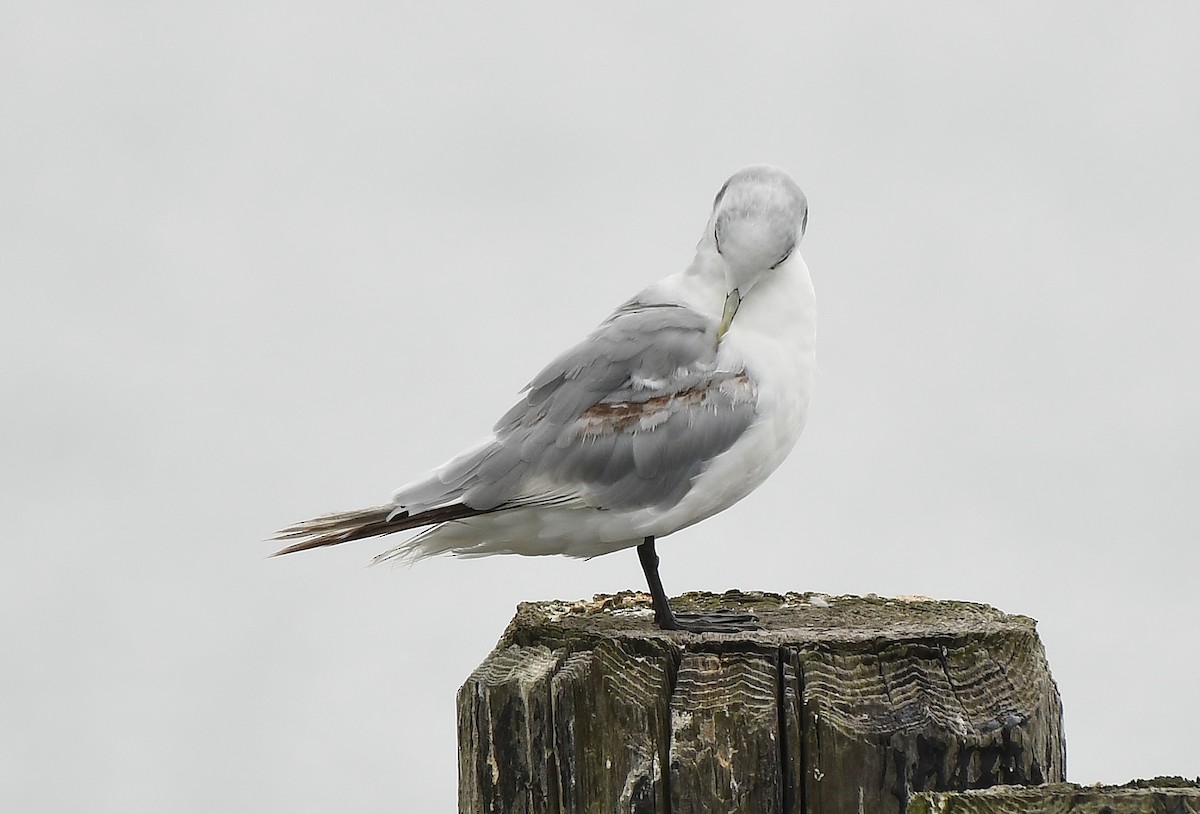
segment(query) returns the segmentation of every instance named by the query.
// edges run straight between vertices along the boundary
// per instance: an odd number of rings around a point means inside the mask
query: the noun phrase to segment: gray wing
[[[671,506],[684,496],[712,458],[730,447],[753,421],[757,402],[757,387],[743,370],[719,370],[716,364],[717,326],[713,321],[683,306],[634,302],[624,305],[582,342],[555,359],[526,388],[524,398],[495,424],[495,440],[450,462],[431,479],[396,493],[397,505],[429,505],[454,500],[478,510],[578,501],[603,509]]]

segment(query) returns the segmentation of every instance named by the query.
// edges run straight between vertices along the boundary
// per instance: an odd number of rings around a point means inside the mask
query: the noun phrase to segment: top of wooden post
[[[792,646],[908,639],[952,639],[968,636],[977,641],[984,635],[1021,633],[1036,637],[1036,621],[1030,617],[1004,613],[990,606],[962,601],[936,600],[925,597],[832,596],[812,592],[783,594],[732,590],[722,593],[690,592],[671,599],[673,608],[682,612],[709,611],[722,608],[747,610],[756,614],[763,629],[743,632],[697,634],[660,630],[654,625],[649,594],[627,591],[575,601],[551,600],[521,603],[499,646],[539,644],[549,646],[583,640],[619,639],[628,644],[636,641],[683,644],[724,644],[735,650],[738,645]]]

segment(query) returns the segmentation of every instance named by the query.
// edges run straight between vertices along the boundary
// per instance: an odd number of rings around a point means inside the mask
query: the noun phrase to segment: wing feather
[[[579,504],[601,509],[666,508],[682,499],[713,458],[730,447],[756,418],[757,388],[745,370],[721,370],[716,363],[717,322],[681,305],[629,302],[598,327],[588,338],[558,357],[529,383],[522,399],[495,424],[493,436],[419,480],[396,491],[392,505],[319,518],[283,530],[276,539],[292,542],[281,554],[425,526],[432,526],[520,506]],[[416,540],[401,548],[411,550]]]
[[[497,422],[491,447],[468,473],[458,468],[437,503],[458,502],[478,510],[502,509],[547,499],[546,483],[554,483],[554,497],[606,509],[669,505],[679,500],[713,457],[728,448],[754,420],[757,390],[744,371],[720,370],[716,363],[717,334],[715,321],[681,305],[634,302],[618,310],[584,341],[560,355],[529,382],[523,399]],[[427,499],[428,490],[415,488],[396,494],[398,506],[412,497]],[[438,504],[421,503],[417,510]]]

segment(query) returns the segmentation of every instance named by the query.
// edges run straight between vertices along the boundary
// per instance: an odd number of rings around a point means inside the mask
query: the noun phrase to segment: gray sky
[[[804,249],[821,306],[819,390],[804,439],[778,473],[744,503],[659,545],[668,591],[729,588],[925,595],[981,601],[1037,618],[1065,704],[1071,780],[1086,782],[1199,771],[1196,627],[1200,612],[1200,278],[1200,174],[1199,7],[1192,3],[796,4],[517,4],[277,3],[77,4],[8,2],[0,29],[0,443],[7,565],[0,572],[0,809],[19,811],[453,811],[455,796],[454,694],[523,600],[580,597],[643,585],[632,550],[581,563],[562,559],[433,560],[410,569],[364,568],[387,541],[268,561],[263,539],[280,526],[321,512],[383,502],[396,487],[483,435],[536,370],[640,287],[687,264],[719,184],[745,163],[786,167],[807,191],[812,211]]]

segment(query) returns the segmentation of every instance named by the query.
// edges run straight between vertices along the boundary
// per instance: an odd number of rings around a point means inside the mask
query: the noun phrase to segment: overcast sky
[[[1200,7],[1192,3],[430,4],[335,2],[65,4],[16,0],[0,16],[0,475],[5,521],[0,590],[0,809],[27,812],[452,812],[456,795],[454,692],[496,641],[518,602],[643,587],[632,550],[581,563],[558,558],[428,561],[410,569],[364,567],[386,540],[268,561],[265,538],[282,525],[326,511],[368,505],[483,435],[540,367],[640,287],[688,263],[717,188],[740,166],[765,161],[791,171],[811,201],[804,252],[818,292],[820,377],[808,428],[792,458],[748,500],[659,545],[667,591],[752,589],[924,595],[980,601],[1036,618],[1065,704],[1070,779],[1081,782],[1200,772],[1197,629],[1200,612],[1200,160]]]

